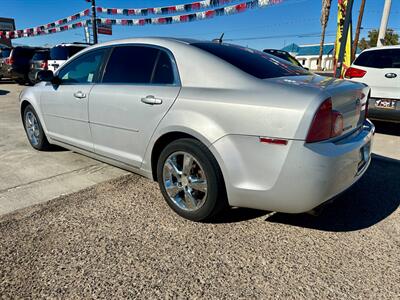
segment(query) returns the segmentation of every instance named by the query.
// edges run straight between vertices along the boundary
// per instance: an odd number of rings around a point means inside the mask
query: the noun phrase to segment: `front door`
[[[95,50],[81,55],[61,68],[57,75],[58,80],[57,84],[47,83],[41,95],[41,106],[49,136],[54,139],[86,150],[93,151],[93,144],[89,125],[88,112],[88,102],[90,97],[90,93],[95,83],[98,70],[103,60],[105,50]]]
[[[95,152],[136,167],[140,167],[149,141],[156,127],[176,99],[180,89],[179,79],[177,75],[175,62],[171,54],[165,50],[152,47],[128,45],[114,48],[104,72],[103,81],[92,88],[89,107],[90,124]]]

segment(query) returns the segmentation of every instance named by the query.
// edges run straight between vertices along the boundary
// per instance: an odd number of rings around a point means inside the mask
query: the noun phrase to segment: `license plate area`
[[[376,100],[375,101],[375,107],[385,109],[395,109],[396,107],[396,102],[398,101],[391,99],[378,99]]]
[[[360,152],[359,153],[360,159],[358,165],[357,174],[364,169],[364,168],[367,164],[370,158],[371,152],[371,143],[369,142],[360,148]]]

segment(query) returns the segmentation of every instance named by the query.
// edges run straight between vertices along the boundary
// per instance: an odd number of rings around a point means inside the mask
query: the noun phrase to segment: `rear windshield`
[[[11,50],[12,49],[2,49],[0,53],[0,58],[5,58],[9,57]]]
[[[50,59],[53,60],[66,60],[71,57],[75,54],[83,49],[84,49],[84,47],[78,46],[55,46],[57,47],[53,47],[50,51]]]
[[[36,61],[43,60],[48,60],[49,54],[49,52],[45,51],[41,52],[36,52],[32,58],[32,60],[38,60]]]
[[[263,79],[287,76],[304,75],[310,74],[308,71],[279,58],[263,52],[256,50],[235,45],[203,42],[199,43],[193,43],[192,45],[210,53],[222,59],[249,74],[258,78]]]
[[[360,54],[354,63],[355,65],[374,68],[400,68],[400,49],[385,49],[383,50],[376,50],[366,51]]]
[[[280,58],[290,62],[295,65],[297,66],[301,66],[301,64],[294,58],[290,55],[286,53],[277,51],[264,50],[264,52]]]

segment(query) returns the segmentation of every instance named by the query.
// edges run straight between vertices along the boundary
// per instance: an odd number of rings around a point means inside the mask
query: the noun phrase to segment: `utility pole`
[[[96,5],[95,0],[91,0],[92,8],[91,20],[92,24],[93,36],[93,43],[96,44],[98,43],[97,30],[97,24],[96,9]]]
[[[336,78],[340,78],[342,70],[343,65],[344,57],[347,41],[352,15],[353,0],[348,0],[347,5],[345,19],[342,36],[341,38],[340,47],[337,65],[335,72],[335,76]]]
[[[354,61],[358,45],[360,33],[362,22],[365,6],[366,0],[362,0],[360,7],[360,9],[358,19],[353,45],[352,54],[352,61]]]
[[[382,47],[383,46],[383,42],[385,38],[388,21],[389,16],[391,7],[391,0],[385,0],[385,2],[382,17],[379,31],[377,45],[378,47]]]

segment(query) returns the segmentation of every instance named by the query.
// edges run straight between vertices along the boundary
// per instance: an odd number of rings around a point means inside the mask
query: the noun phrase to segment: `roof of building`
[[[298,45],[293,43],[283,48],[282,50],[288,51],[296,56],[310,56],[319,55],[320,48],[319,44],[309,45]],[[330,44],[325,44],[323,48],[323,55],[329,55],[333,54],[334,48],[334,44],[332,43],[328,43]]]
[[[304,45],[298,45],[294,43],[288,45],[281,49],[282,50],[289,52],[293,55],[298,57],[299,56],[314,56],[319,55],[320,48],[320,44]],[[325,43],[323,49],[323,55],[333,55],[334,49],[334,43]],[[357,54],[361,53],[360,49],[357,49]]]

